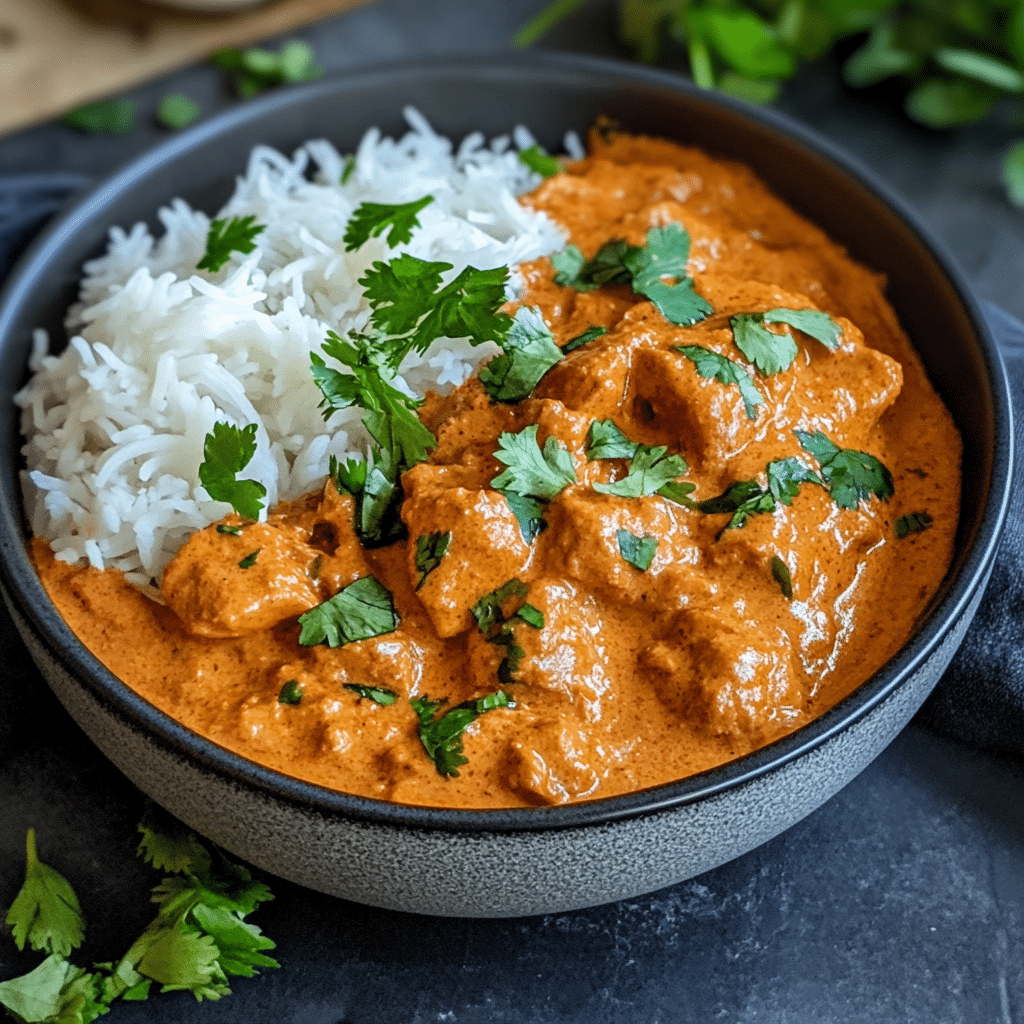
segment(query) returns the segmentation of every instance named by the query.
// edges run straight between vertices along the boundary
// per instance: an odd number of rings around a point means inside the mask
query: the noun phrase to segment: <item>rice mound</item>
[[[257,480],[267,488],[266,506],[302,495],[326,478],[330,456],[362,458],[369,438],[357,408],[342,410],[325,422],[318,407],[321,396],[309,371],[309,352],[319,352],[329,328],[343,335],[366,328],[371,313],[357,280],[372,263],[403,253],[453,264],[445,282],[469,265],[482,269],[513,265],[562,249],[565,236],[555,223],[522,207],[515,199],[541,181],[516,155],[535,141],[523,127],[489,142],[476,132],[455,148],[412,109],[404,111],[411,130],[396,142],[371,129],[364,135],[344,184],[346,158],[324,139],[306,143],[290,159],[269,147],[256,147],[232,197],[216,217],[253,215],[264,228],[250,254],[235,253],[218,273],[198,272],[212,218],[177,198],[157,214],[166,232],[156,240],[144,224],[111,230],[107,254],[85,265],[79,300],[65,319],[71,342],[59,356],[50,355],[46,331],[34,332],[30,380],[14,399],[22,410],[25,503],[33,533],[47,540],[60,560],[121,570],[140,587],[154,582],[188,535],[227,515],[230,505],[210,499],[198,479],[205,437],[216,421],[257,425],[257,452],[239,476]],[[425,354],[409,354],[394,384],[414,395],[456,387],[499,349],[490,343],[473,348],[466,339],[438,339]],[[343,236],[351,213],[363,202],[404,203],[433,194],[409,243],[392,248],[373,238],[354,253],[344,252]],[[571,156],[583,156],[579,143],[570,133],[565,146]]]

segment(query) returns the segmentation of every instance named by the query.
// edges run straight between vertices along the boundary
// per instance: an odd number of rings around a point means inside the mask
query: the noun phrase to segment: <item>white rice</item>
[[[524,128],[488,142],[477,132],[457,146],[436,134],[418,112],[407,109],[410,132],[397,142],[369,129],[356,150],[354,172],[341,184],[346,159],[326,140],[310,141],[289,158],[265,146],[255,149],[232,197],[216,218],[253,214],[264,227],[251,254],[235,253],[218,273],[197,272],[212,218],[177,199],[158,213],[166,232],[156,240],[143,224],[111,230],[107,254],[85,265],[79,301],[67,314],[70,343],[60,356],[49,355],[46,332],[36,330],[30,366],[34,376],[17,396],[26,440],[25,499],[32,529],[65,561],[119,569],[140,586],[157,579],[186,537],[229,513],[230,505],[211,500],[197,479],[206,435],[217,421],[257,425],[257,452],[240,476],[263,483],[269,505],[300,496],[325,479],[330,457],[364,457],[368,438],[358,409],[343,410],[324,423],[308,362],[332,329],[342,335],[365,328],[371,311],[357,282],[371,263],[403,252],[454,265],[446,281],[468,265],[483,269],[514,265],[562,248],[562,230],[543,215],[524,210],[515,198],[541,181],[516,155],[535,141]],[[451,390],[498,350],[491,344],[473,348],[466,339],[440,339],[424,355],[410,354],[395,383],[420,396],[428,389]],[[350,214],[364,201],[399,203],[433,194],[409,243],[393,248],[374,238],[355,253],[346,253],[342,241]],[[581,156],[578,139],[568,136],[566,152]]]

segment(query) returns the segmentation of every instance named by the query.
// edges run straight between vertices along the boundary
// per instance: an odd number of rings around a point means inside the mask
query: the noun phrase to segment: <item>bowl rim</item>
[[[313,813],[354,822],[430,832],[525,833],[578,829],[660,813],[722,795],[798,758],[839,735],[884,701],[937,650],[986,581],[999,543],[1011,491],[1013,436],[1008,380],[998,348],[963,273],[914,210],[863,163],[811,129],[782,112],[701,90],[677,73],[583,55],[530,51],[516,54],[438,58],[390,63],[331,75],[317,81],[266,94],[226,110],[146,150],[73,200],[30,244],[12,270],[0,294],[0,348],[6,345],[18,308],[35,290],[48,261],[108,200],[160,166],[185,158],[191,150],[225,133],[286,109],[317,102],[322,95],[444,76],[471,81],[498,75],[579,76],[684,94],[690,102],[719,108],[780,134],[852,178],[908,226],[953,287],[977,339],[992,398],[995,435],[990,489],[975,540],[940,600],[927,611],[924,623],[898,653],[847,697],[794,732],[737,759],[694,776],[631,793],[557,806],[498,809],[442,808],[402,804],[330,790],[258,764],[192,732],[136,694],[86,649],[52,606],[26,553],[20,487],[8,488],[5,478],[0,506],[0,582],[26,628],[68,674],[123,723],[179,757],[261,795]]]

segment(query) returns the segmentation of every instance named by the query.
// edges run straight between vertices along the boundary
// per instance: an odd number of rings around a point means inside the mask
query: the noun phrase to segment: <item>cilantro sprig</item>
[[[865,452],[851,449],[841,449],[821,431],[809,432],[794,430],[795,434],[802,448],[818,460],[820,468],[820,475],[836,504],[845,509],[854,510],[860,501],[867,501],[873,496],[885,501],[894,494],[894,485],[891,473],[877,458]]]
[[[256,424],[249,424],[239,429],[225,422],[215,422],[212,432],[204,437],[204,460],[198,471],[199,480],[212,500],[229,502],[237,514],[248,519],[258,519],[263,506],[261,499],[266,496],[266,487],[254,479],[238,480],[237,476],[250,462],[256,451]]]
[[[356,251],[372,237],[378,237],[387,232],[386,244],[392,247],[409,242],[414,229],[420,225],[418,214],[435,199],[429,193],[418,200],[402,204],[386,204],[371,202],[363,202],[354,211],[347,225],[343,240],[347,252]]]
[[[673,223],[648,230],[645,246],[634,246],[622,240],[614,240],[604,243],[591,259],[587,260],[577,246],[571,244],[561,253],[551,256],[551,262],[556,271],[555,283],[579,291],[591,291],[604,285],[631,283],[633,291],[648,298],[669,322],[677,326],[693,325],[714,312],[713,307],[693,290],[693,280],[685,273],[690,247],[690,235],[681,225]]]
[[[717,353],[698,345],[675,346],[678,351],[693,363],[697,373],[705,379],[715,379],[725,385],[736,385],[739,389],[748,418],[757,419],[757,405],[764,404],[765,398],[754,383],[749,373],[737,363]]]
[[[688,495],[696,488],[694,484],[675,479],[688,471],[688,465],[682,455],[668,455],[666,446],[651,447],[631,440],[610,420],[593,420],[588,431],[585,451],[589,461],[613,459],[631,459],[625,477],[610,484],[594,483],[594,489],[599,492],[624,497],[646,497],[656,494],[689,507],[694,505]]]
[[[244,216],[234,216],[229,219],[216,219],[211,222],[208,234],[205,254],[197,265],[197,269],[213,272],[219,271],[229,260],[232,252],[251,253],[256,247],[255,238],[265,229],[265,225],[256,223],[255,214]]]
[[[531,307],[519,307],[507,335],[502,341],[503,354],[496,357],[480,370],[479,379],[492,399],[508,403],[518,402],[528,397],[548,370],[563,358],[563,350],[558,347],[551,332],[538,309]]]
[[[367,576],[354,581],[331,598],[298,617],[301,628],[299,643],[303,646],[313,646],[324,643],[333,648],[391,632],[396,629],[400,622],[391,594],[374,576]]]
[[[438,713],[444,704],[445,700],[431,700],[426,696],[410,698],[410,702],[419,719],[419,737],[427,755],[434,764],[439,774],[445,777],[458,777],[460,767],[469,762],[463,751],[463,734],[468,726],[482,714],[498,708],[515,708],[515,701],[502,689],[481,698],[465,702],[440,715]]]
[[[541,448],[537,439],[539,424],[532,424],[517,433],[503,432],[499,437],[499,446],[493,456],[507,468],[490,482],[495,489],[549,502],[568,486],[578,481],[572,459],[565,445],[551,434]]]

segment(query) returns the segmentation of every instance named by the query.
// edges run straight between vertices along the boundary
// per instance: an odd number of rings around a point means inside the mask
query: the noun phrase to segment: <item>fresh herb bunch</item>
[[[774,102],[784,81],[795,76],[800,61],[820,58],[838,46],[856,45],[842,63],[842,76],[848,86],[860,88],[894,79],[906,86],[904,108],[910,119],[933,128],[947,128],[982,120],[999,100],[1024,98],[1024,2],[1020,0],[820,0],[618,0],[620,39],[648,64],[656,61],[667,38],[685,49],[692,78],[700,88],[715,88],[754,103]],[[516,34],[515,43],[525,47],[589,0],[554,0]],[[1012,145],[1003,162],[1003,175],[1010,201],[1024,208],[1024,140]]]

